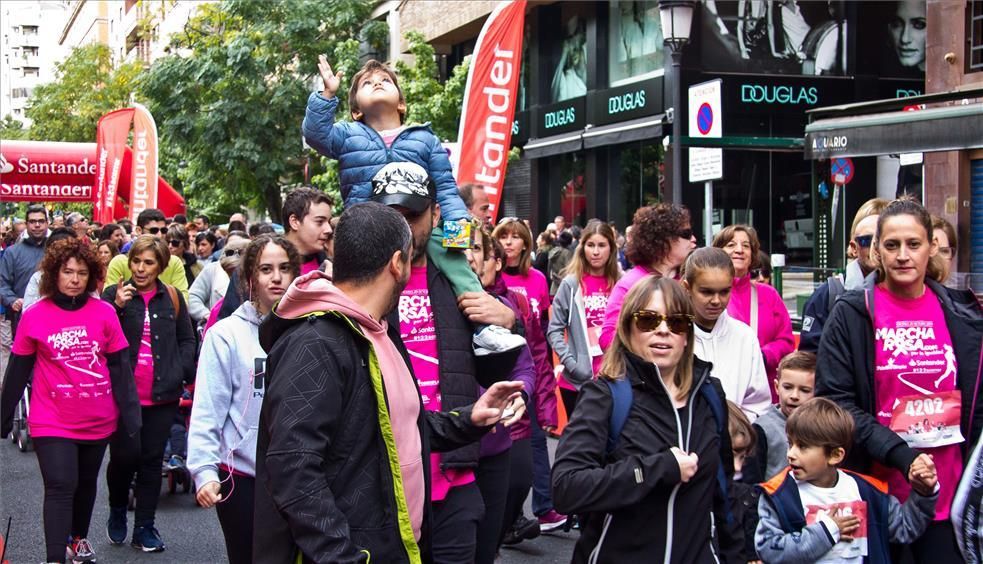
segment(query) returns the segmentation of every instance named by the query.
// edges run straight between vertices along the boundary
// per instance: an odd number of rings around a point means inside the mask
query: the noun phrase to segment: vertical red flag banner
[[[117,196],[118,185],[129,133],[134,113],[134,108],[125,108],[108,113],[100,119],[97,126],[97,148],[96,195],[93,220],[104,224],[113,222],[113,212]]]
[[[139,104],[134,104],[133,127],[133,147],[131,180],[132,186],[130,201],[130,218],[133,224],[137,224],[137,216],[147,208],[157,208],[158,192],[157,188],[158,168],[158,141],[156,124],[153,117],[145,107]]]
[[[526,0],[515,0],[499,4],[487,19],[478,37],[472,58],[465,91],[458,137],[460,148],[456,180],[459,185],[474,183],[484,186],[489,197],[493,217],[497,217],[508,159],[521,65]]]

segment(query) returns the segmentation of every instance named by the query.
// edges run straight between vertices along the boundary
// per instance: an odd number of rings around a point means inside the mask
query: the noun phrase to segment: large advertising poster
[[[609,5],[610,38],[609,43],[609,72],[611,85],[615,86],[639,76],[650,74],[663,68],[662,47],[663,43],[658,2],[653,0],[646,1],[632,0],[613,0]]]

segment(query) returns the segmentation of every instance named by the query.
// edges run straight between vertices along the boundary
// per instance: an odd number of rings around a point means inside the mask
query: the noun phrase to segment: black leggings
[[[532,447],[530,437],[514,441],[510,451],[510,470],[507,496],[501,531],[499,535],[499,545],[523,511],[523,506],[532,485],[533,477]]]
[[[506,509],[510,470],[510,450],[498,454],[480,458],[476,474],[477,483],[485,505],[485,512],[484,517],[478,526],[476,551],[475,560],[476,564],[494,564],[503,525],[503,519]],[[502,433],[502,428],[497,430]]]
[[[223,500],[215,506],[218,518],[224,535],[227,553],[230,564],[251,564],[253,560],[252,555],[253,531],[253,507],[255,492],[255,478],[236,474],[231,479],[227,471],[219,468],[220,492]]]
[[[136,505],[134,522],[137,527],[153,525],[162,481],[162,460],[166,444],[170,434],[170,428],[178,403],[174,402],[160,405],[143,406],[141,410],[142,416],[142,424],[139,436],[130,437],[118,431],[110,444],[110,458],[107,470],[107,481],[109,493],[109,503],[111,508],[122,508],[128,505],[130,487],[136,475],[134,491]]]
[[[97,481],[106,447],[106,441],[80,441],[57,437],[35,437],[33,441],[44,485],[43,517],[47,562],[62,562],[65,556],[68,537],[87,537],[97,490]]]

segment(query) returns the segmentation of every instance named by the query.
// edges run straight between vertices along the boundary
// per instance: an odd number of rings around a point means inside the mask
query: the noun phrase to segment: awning
[[[856,157],[921,152],[945,151],[983,148],[983,102],[969,103],[911,111],[897,111],[821,119],[808,124],[805,131],[805,158],[810,159],[823,159],[839,157]]]
[[[536,139],[530,139],[523,148],[524,156],[532,159],[546,157],[571,152],[578,151],[583,148],[582,131],[578,130],[553,136]]]
[[[663,115],[649,116],[619,123],[596,127],[588,127],[583,134],[583,140],[584,148],[591,148],[655,138],[662,136],[662,129]]]

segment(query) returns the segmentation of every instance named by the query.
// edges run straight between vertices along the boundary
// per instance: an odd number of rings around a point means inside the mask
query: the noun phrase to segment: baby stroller
[[[29,381],[25,389],[23,395],[15,409],[12,429],[11,434],[11,439],[22,453],[32,450],[32,443],[28,428],[27,422],[30,408],[30,397],[31,385]]]
[[[167,481],[168,493],[175,494],[180,486],[184,494],[192,490],[193,482],[190,472],[185,463],[187,444],[187,432],[193,397],[193,390],[186,388],[182,394],[175,422],[172,428],[168,448],[170,452],[166,452],[162,467],[162,472]]]

